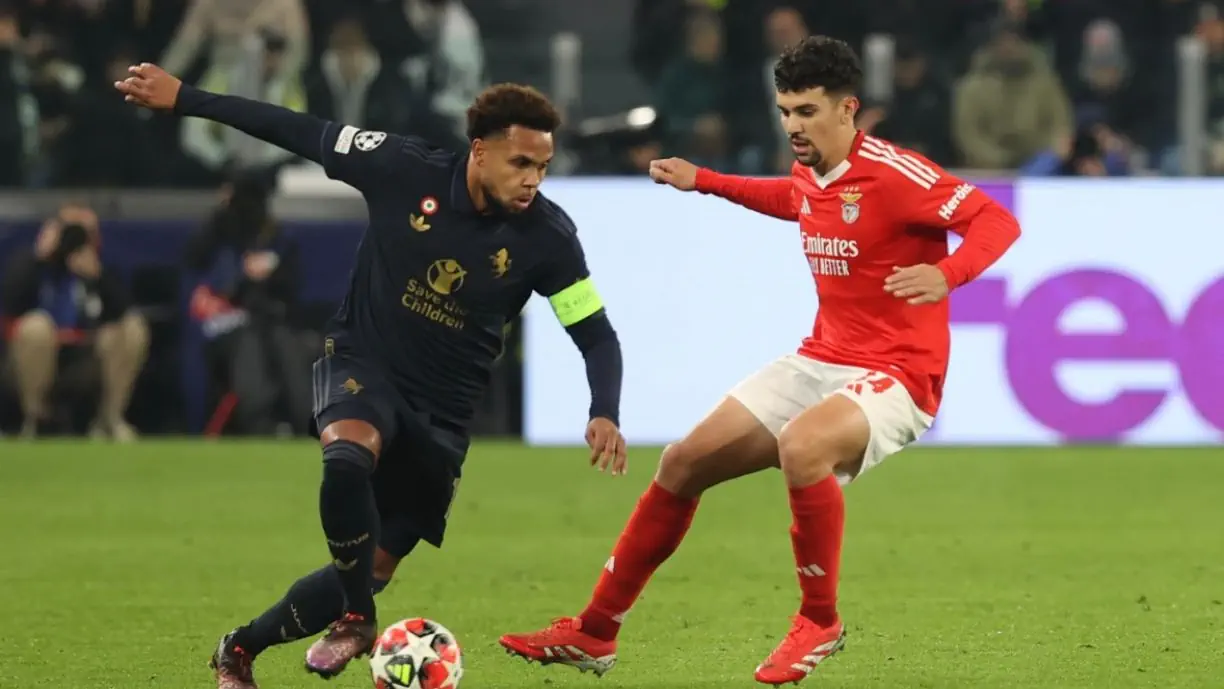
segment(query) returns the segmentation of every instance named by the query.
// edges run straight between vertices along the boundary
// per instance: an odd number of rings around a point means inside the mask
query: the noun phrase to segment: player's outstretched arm
[[[656,183],[669,185],[677,189],[715,195],[757,212],[784,220],[798,220],[798,215],[794,200],[793,185],[789,178],[755,178],[721,174],[709,169],[699,167],[683,159],[671,158],[652,161],[650,165],[650,176]]]
[[[113,85],[124,95],[126,101],[156,111],[172,112],[179,115],[203,118],[227,125],[307,159],[321,164],[325,140],[330,128],[339,130],[335,125],[309,114],[296,112],[283,107],[235,96],[222,95],[198,89],[183,82],[156,65],[144,63],[129,67],[129,77]]]

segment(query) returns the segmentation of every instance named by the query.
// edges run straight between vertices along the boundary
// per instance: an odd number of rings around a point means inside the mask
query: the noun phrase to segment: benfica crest
[[[860,208],[858,201],[862,198],[862,194],[856,186],[839,193],[839,197],[842,199],[841,214],[844,223],[849,224],[856,222],[860,215]]]

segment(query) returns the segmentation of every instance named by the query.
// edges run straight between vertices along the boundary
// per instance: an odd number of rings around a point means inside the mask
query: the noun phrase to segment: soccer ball
[[[461,653],[456,637],[441,624],[424,618],[413,618],[400,621],[386,628],[376,642],[370,658],[375,689],[458,689],[463,671]]]

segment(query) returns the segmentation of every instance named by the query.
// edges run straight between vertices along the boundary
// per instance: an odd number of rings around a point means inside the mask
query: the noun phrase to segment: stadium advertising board
[[[984,184],[980,187],[1015,210],[1026,233],[1008,255],[985,276],[954,294],[952,360],[941,413],[924,443],[1039,445],[1072,442],[1183,445],[1218,443],[1224,432],[1224,237],[1216,225],[1224,182],[1151,180],[1021,181],[1015,184]],[[738,380],[778,355],[795,350],[810,327],[816,304],[811,279],[792,224],[760,216],[711,197],[678,193],[638,180],[560,180],[548,182],[548,193],[568,210],[578,225],[592,270],[624,345],[626,374],[622,423],[628,439],[639,444],[670,442],[683,434]],[[580,356],[538,297],[525,316],[525,436],[535,444],[580,444],[588,400]]]

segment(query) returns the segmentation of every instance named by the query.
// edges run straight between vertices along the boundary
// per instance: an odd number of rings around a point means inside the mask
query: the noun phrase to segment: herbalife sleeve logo
[[[961,204],[975,189],[974,185],[967,183],[963,183],[956,187],[951,197],[943,204],[939,207],[938,214],[944,221],[950,221],[952,217]]]

